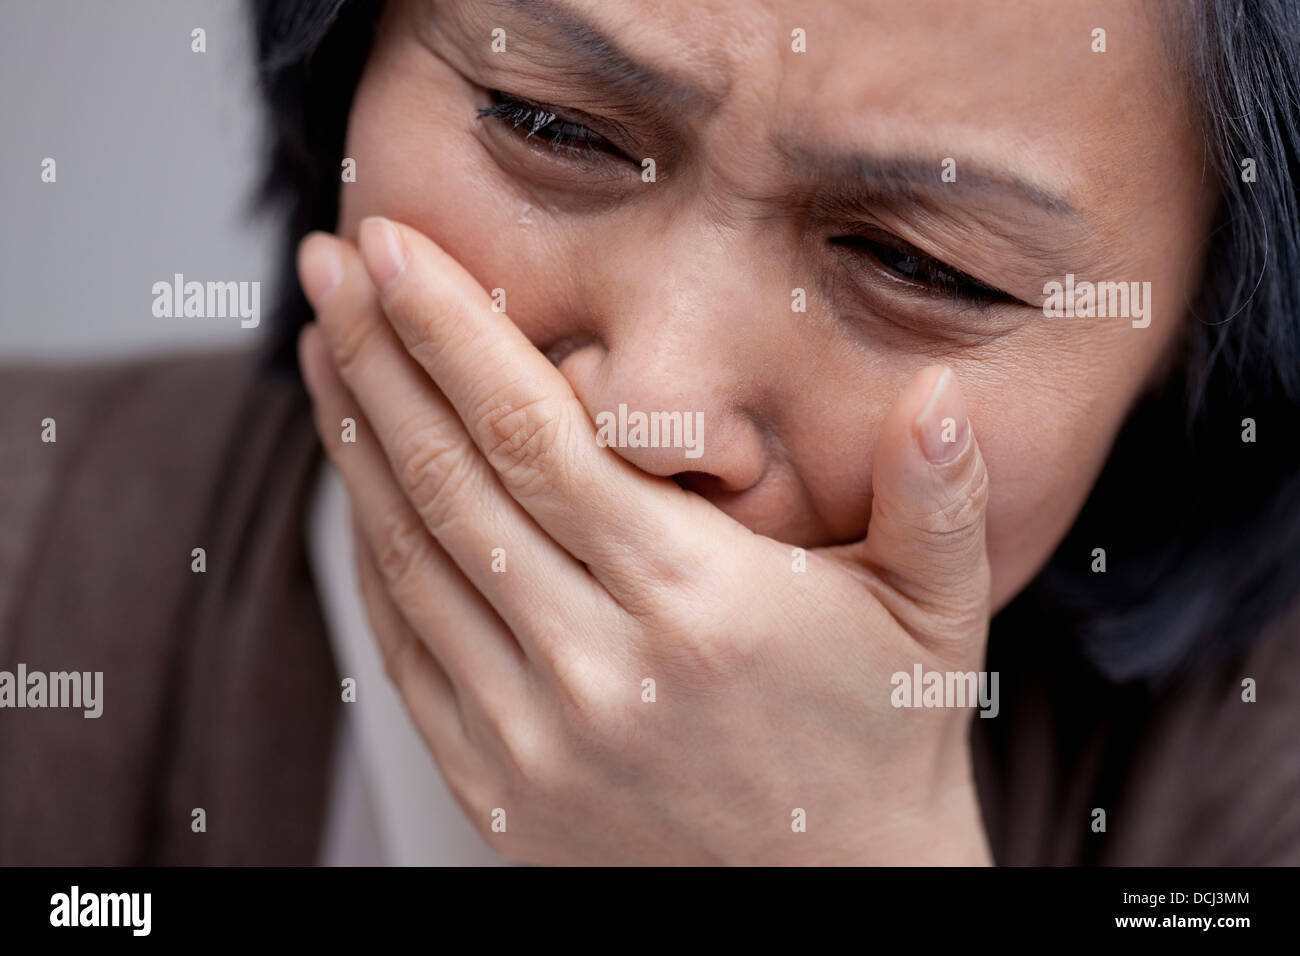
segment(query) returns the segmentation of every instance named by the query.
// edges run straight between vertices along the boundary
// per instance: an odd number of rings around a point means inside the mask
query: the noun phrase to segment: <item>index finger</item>
[[[582,562],[599,565],[631,556],[644,563],[648,552],[680,572],[683,566],[669,531],[679,525],[684,491],[671,482],[649,475],[597,445],[593,424],[565,377],[503,312],[495,311],[488,293],[460,264],[417,230],[380,218],[369,218],[360,223],[359,246],[388,318],[406,347],[453,405],[474,441],[510,493],[551,536]]]

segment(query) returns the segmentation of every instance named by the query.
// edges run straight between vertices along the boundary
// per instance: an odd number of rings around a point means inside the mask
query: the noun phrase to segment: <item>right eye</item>
[[[479,109],[478,119],[495,119],[517,133],[522,132],[523,141],[542,140],[555,151],[568,153],[576,158],[589,158],[600,154],[626,159],[622,152],[611,142],[586,126],[564,118],[554,108],[497,91],[491,91],[493,105]]]

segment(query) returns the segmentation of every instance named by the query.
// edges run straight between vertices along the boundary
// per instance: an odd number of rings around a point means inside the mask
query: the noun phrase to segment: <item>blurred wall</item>
[[[266,328],[274,295],[273,244],[269,219],[252,217],[254,185],[261,171],[261,129],[254,84],[251,32],[242,0],[0,0],[0,313],[0,360],[21,357],[90,358],[251,343]],[[238,318],[157,318],[151,286],[180,272],[187,281],[261,281],[261,326],[243,329]],[[191,30],[206,30],[206,53],[192,52]],[[54,158],[56,182],[42,182],[42,161]]]

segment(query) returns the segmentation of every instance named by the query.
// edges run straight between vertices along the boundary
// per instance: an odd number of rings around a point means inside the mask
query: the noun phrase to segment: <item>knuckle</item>
[[[509,775],[512,782],[511,790],[520,795],[547,792],[552,775],[552,768],[547,758],[547,749],[535,723],[517,719],[502,723],[497,732],[509,766]]]
[[[730,686],[748,668],[753,652],[752,645],[741,630],[728,626],[725,620],[688,628],[679,627],[657,631],[650,655],[656,666],[662,669],[676,683],[691,688],[714,691]]]
[[[703,554],[692,548],[676,546],[669,550],[664,543],[674,540],[674,529],[666,524],[661,530],[655,526],[646,529],[624,528],[622,537],[609,539],[603,546],[604,570],[617,584],[620,604],[631,614],[652,628],[671,627],[679,617],[679,608],[686,606],[705,606],[727,592],[728,584]]]
[[[445,315],[443,304],[439,301],[412,303],[408,301],[398,281],[398,289],[390,290],[386,310],[400,314],[410,334],[406,338],[406,350],[420,365],[429,370],[441,367],[446,357],[464,344],[456,331],[458,324],[453,316]]]
[[[381,524],[379,540],[375,542],[375,561],[391,593],[402,594],[408,581],[418,577],[420,568],[429,556],[431,543],[427,533],[407,509],[403,508],[390,513]]]
[[[578,742],[589,748],[602,750],[617,739],[616,728],[621,724],[623,713],[632,693],[640,686],[631,684],[586,654],[575,651],[557,657],[554,663],[556,684],[565,721]]]
[[[437,324],[434,320],[425,318],[417,320],[419,327],[415,332],[399,332],[397,336],[402,348],[418,368],[421,375],[427,377],[437,389],[445,395],[442,379],[448,355],[454,351],[447,341],[434,335],[433,330]]]
[[[332,352],[340,374],[347,381],[353,380],[370,346],[371,340],[377,331],[377,325],[368,321],[337,322],[332,328]]]
[[[752,663],[760,637],[745,612],[751,592],[745,583],[715,569],[701,568],[672,589],[656,588],[654,596],[645,600],[636,615],[642,624],[644,634],[642,651],[646,660],[670,673],[675,680],[688,682],[692,686],[722,686],[730,683]]]
[[[469,474],[468,459],[461,444],[449,439],[443,427],[424,425],[406,429],[394,440],[394,454],[402,486],[420,516],[435,535],[445,530],[454,519],[459,510],[454,504],[462,492]]]
[[[621,608],[651,631],[660,629],[666,616],[665,606],[677,592],[671,591],[671,583],[653,569],[642,566],[638,561],[647,562],[647,558],[620,542],[611,541],[604,545],[598,557],[602,573],[618,596],[617,601]]]
[[[953,486],[949,486],[918,503],[902,508],[898,516],[917,530],[941,542],[948,541],[960,549],[962,540],[979,527],[983,520],[989,496],[989,482],[987,470],[977,462],[972,471]]]
[[[401,636],[385,647],[383,655],[383,662],[387,678],[401,693],[406,690],[407,676],[410,672],[413,657],[418,651],[416,639],[409,634]]]
[[[957,496],[945,505],[940,514],[944,527],[956,531],[968,531],[983,521],[989,495],[989,477],[986,469],[981,464]]]
[[[558,462],[563,453],[567,416],[563,403],[547,397],[522,397],[515,385],[497,392],[480,407],[477,416],[484,438],[485,456],[510,484],[515,489],[525,494],[539,489],[550,480],[551,470]]]

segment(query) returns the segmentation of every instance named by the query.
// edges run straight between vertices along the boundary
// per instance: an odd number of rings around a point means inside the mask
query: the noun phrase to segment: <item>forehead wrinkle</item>
[[[492,0],[491,5],[507,9],[522,16],[541,31],[551,34],[558,43],[555,54],[562,50],[576,59],[582,69],[575,69],[572,63],[555,63],[556,67],[576,77],[586,73],[600,80],[610,91],[653,101],[662,107],[699,112],[717,107],[726,96],[728,89],[710,89],[638,60],[624,51],[618,44],[587,19],[557,0]],[[546,42],[539,37],[529,37],[541,43]]]

